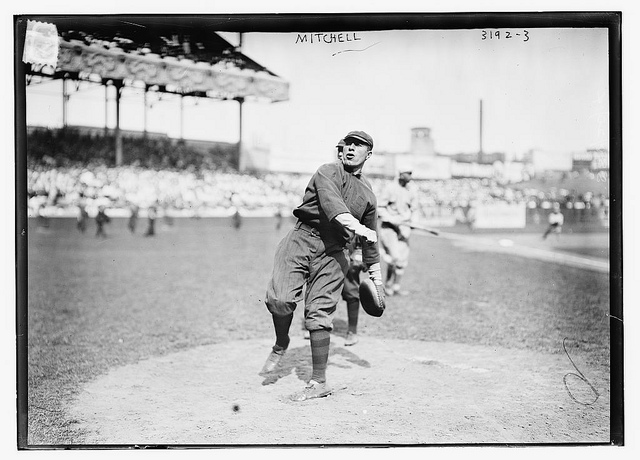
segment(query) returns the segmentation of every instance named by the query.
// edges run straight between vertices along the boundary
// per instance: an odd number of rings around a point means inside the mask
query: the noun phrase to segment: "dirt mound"
[[[364,337],[354,347],[344,347],[342,338],[333,337],[327,377],[337,392],[325,398],[299,403],[289,401],[288,396],[302,388],[312,373],[309,341],[294,337],[286,356],[274,375],[262,378],[257,374],[270,350],[271,341],[249,340],[199,347],[115,369],[85,387],[70,409],[70,414],[89,435],[78,444],[175,445],[196,444],[203,445],[347,445],[356,444],[389,445],[495,443],[590,443],[609,441],[609,376],[594,369],[580,367],[581,377],[566,355],[546,355],[528,351],[434,342],[387,340]]]

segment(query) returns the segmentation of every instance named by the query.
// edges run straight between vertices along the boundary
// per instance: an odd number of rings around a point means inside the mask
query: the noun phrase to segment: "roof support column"
[[[180,93],[180,140],[184,140],[184,95]]]
[[[68,124],[68,106],[69,96],[67,88],[67,79],[63,75],[62,82],[62,92],[63,96],[62,113],[62,125],[66,128]]]
[[[122,80],[115,80],[113,81],[116,92],[116,113],[115,136],[115,140],[116,166],[121,166],[123,162],[123,151],[122,138],[120,128],[120,103],[121,93],[123,86]]]
[[[144,121],[143,132],[143,136],[146,140],[147,136],[147,119],[148,113],[147,115],[148,109],[148,86],[149,85],[145,84],[144,93]]]
[[[105,96],[104,94],[105,99],[105,103],[104,122],[104,135],[107,136],[108,132],[108,102],[109,82],[104,80]]]
[[[244,97],[239,97],[235,99],[239,104],[239,135],[237,151],[238,167],[239,171],[242,172],[246,169],[246,161],[245,154],[243,151],[243,109]]]

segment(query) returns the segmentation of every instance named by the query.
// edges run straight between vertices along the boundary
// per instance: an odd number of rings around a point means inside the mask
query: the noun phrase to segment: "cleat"
[[[345,341],[344,345],[347,346],[352,346],[358,343],[359,339],[356,333],[348,332]]]
[[[286,349],[278,350],[274,347],[268,357],[262,369],[259,373],[259,375],[267,374],[273,372],[286,352]]]
[[[311,380],[305,388],[300,392],[294,394],[290,396],[291,401],[300,402],[312,399],[324,397],[329,395],[333,393],[333,389],[325,382],[321,383]]]

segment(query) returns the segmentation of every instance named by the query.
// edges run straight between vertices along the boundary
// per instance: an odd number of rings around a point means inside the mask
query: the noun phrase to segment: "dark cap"
[[[342,139],[337,143],[336,147],[340,148],[345,146],[346,143],[345,142],[344,138]]]
[[[372,149],[374,144],[371,136],[363,131],[351,131],[343,138],[345,139],[349,138],[349,137],[357,139],[363,142],[368,145],[369,145]]]

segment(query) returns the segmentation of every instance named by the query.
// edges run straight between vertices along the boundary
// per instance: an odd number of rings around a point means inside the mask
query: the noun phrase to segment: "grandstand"
[[[58,130],[30,129],[27,141],[28,160],[27,183],[28,212],[32,217],[42,212],[49,216],[76,217],[80,204],[86,206],[90,215],[95,215],[98,205],[106,206],[112,216],[126,216],[132,203],[139,206],[144,216],[146,207],[156,205],[177,217],[228,216],[237,210],[246,215],[274,216],[277,212],[288,213],[296,206],[309,178],[306,174],[262,172],[241,173],[234,162],[234,145],[220,143],[199,143],[181,141],[162,136],[125,135],[123,141],[126,164],[115,166],[109,147],[109,132],[67,128]],[[502,227],[520,226],[544,222],[553,202],[561,202],[569,224],[594,223],[606,229],[608,225],[609,205],[608,187],[589,171],[575,172],[568,174],[547,174],[532,182],[504,183],[494,178],[455,178],[440,180],[415,180],[414,185],[419,190],[420,218],[431,226],[450,227],[465,223],[470,207],[485,207],[487,211],[513,214]],[[371,183],[379,194],[391,178],[375,177]]]
[[[147,114],[147,92],[175,94],[182,97],[207,98],[236,101],[239,105],[239,122],[240,136],[235,153],[237,166],[243,169],[244,163],[242,141],[242,107],[245,101],[261,101],[276,102],[288,100],[289,83],[241,52],[241,46],[233,46],[210,28],[211,24],[201,18],[187,17],[180,19],[165,17],[85,17],[81,22],[72,17],[34,16],[18,20],[18,36],[25,36],[23,62],[19,69],[24,74],[27,85],[44,80],[63,80],[63,127],[67,126],[66,117],[68,96],[66,82],[73,81],[115,87],[116,121],[112,146],[116,166],[124,163],[123,134],[120,129],[120,98],[124,88],[143,88],[145,96],[144,110]]]
[[[27,84],[38,79],[61,79],[116,86],[117,115],[120,91],[126,87],[143,87],[143,91],[238,101],[240,109],[240,134],[238,144],[177,139],[158,133],[120,130],[118,118],[114,129],[68,126],[65,121],[62,129],[27,128],[27,194],[29,215],[74,216],[82,204],[92,215],[100,205],[107,207],[112,215],[124,215],[132,204],[144,208],[158,205],[167,212],[185,216],[222,216],[239,210],[244,214],[271,215],[295,207],[309,174],[272,172],[267,161],[251,163],[252,157],[268,158],[268,151],[254,155],[242,143],[242,104],[247,100],[276,102],[288,100],[288,83],[241,52],[241,43],[235,47],[211,30],[207,22],[193,17],[169,20],[163,17],[109,18],[85,18],[81,25],[66,17],[32,17],[18,23],[25,31],[24,73]],[[559,177],[547,179],[546,171],[555,168],[550,152],[532,152],[526,160],[508,161],[502,153],[438,155],[429,126],[412,128],[410,152],[378,152],[366,166],[378,193],[403,164],[410,164],[414,172],[414,186],[419,189],[421,219],[428,225],[450,227],[467,222],[471,208],[481,215],[503,216],[476,224],[515,228],[542,221],[554,202],[562,203],[568,222],[593,221],[607,227],[609,202],[606,151],[563,152]],[[47,61],[40,52],[52,29],[56,31],[58,58]]]

